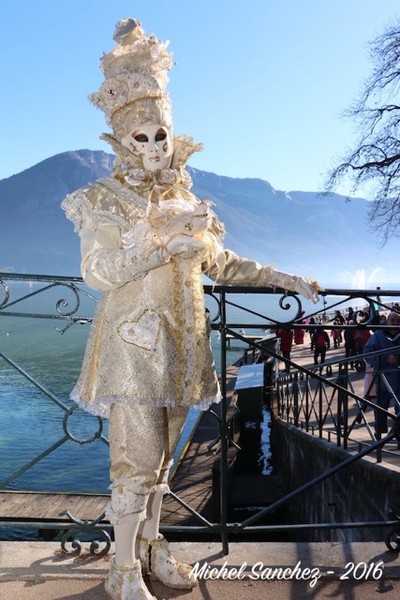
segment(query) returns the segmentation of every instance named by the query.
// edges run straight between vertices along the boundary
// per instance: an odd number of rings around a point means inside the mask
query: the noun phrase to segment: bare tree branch
[[[357,146],[341,159],[339,163],[328,175],[325,192],[330,193],[345,179],[352,182],[352,194],[366,183],[374,183],[374,189],[369,216],[371,226],[383,236],[384,241],[393,236],[400,237],[400,52],[400,21],[390,27],[370,44],[370,55],[374,65],[372,73],[365,84],[362,93],[356,102],[346,111],[346,115],[359,123],[360,132]]]

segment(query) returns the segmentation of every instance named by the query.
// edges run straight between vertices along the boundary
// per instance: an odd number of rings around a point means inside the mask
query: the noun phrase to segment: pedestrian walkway
[[[349,397],[348,414],[351,430],[348,435],[347,446],[347,451],[354,454],[358,452],[368,444],[376,442],[374,425],[375,417],[373,408],[368,408],[361,414],[355,400]],[[335,413],[337,405],[337,395],[333,397],[327,385],[327,394],[323,396],[322,402],[325,407],[327,418],[321,433],[323,438],[335,444],[336,428],[335,424],[331,418]],[[379,452],[379,461],[381,466],[400,472],[400,449],[396,439],[384,445]],[[302,367],[309,369],[314,369],[313,354],[306,336],[306,343],[294,347],[291,356],[291,360]],[[348,372],[348,389],[363,399],[364,393],[364,373],[350,368]],[[324,364],[334,364],[341,360],[345,360],[345,351],[343,346],[328,350]],[[319,435],[319,429],[316,411],[311,411],[309,423],[309,431],[312,435],[312,428],[315,428],[315,435]],[[327,381],[337,382],[337,365],[333,370],[333,375],[328,376],[325,367],[320,375]],[[378,450],[364,459],[374,462],[378,461]],[[394,420],[388,420],[389,429],[394,424]],[[395,414],[392,406],[389,410]],[[279,363],[283,370],[283,362]],[[316,405],[320,400],[316,398]],[[315,373],[319,373],[318,367]],[[316,380],[314,386],[318,385]]]
[[[387,551],[383,543],[231,543],[229,556],[223,556],[219,543],[202,543],[183,542],[170,544],[177,557],[201,568],[199,584],[194,590],[172,590],[156,582],[148,581],[149,590],[159,599],[203,600],[220,600],[226,598],[234,600],[294,600],[303,598],[361,600],[398,600],[400,593],[400,561],[398,554]],[[0,542],[0,600],[105,600],[104,581],[107,575],[112,554],[102,558],[93,558],[84,547],[81,557],[67,557],[62,554],[58,543],[26,542]]]

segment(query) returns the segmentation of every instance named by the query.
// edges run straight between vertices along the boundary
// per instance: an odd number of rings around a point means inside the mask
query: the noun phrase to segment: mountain
[[[28,273],[67,275],[79,275],[79,247],[72,223],[68,221],[60,207],[61,200],[68,194],[89,182],[108,175],[112,169],[113,157],[105,153],[82,150],[75,152],[66,152],[48,159],[18,174],[0,181],[1,232],[0,241],[0,270]]]
[[[199,198],[212,200],[215,204],[214,208],[227,230],[225,246],[244,256],[274,265],[281,270],[318,278],[325,287],[399,287],[398,260],[400,253],[400,240],[392,240],[381,249],[378,240],[369,230],[367,217],[368,201],[359,198],[347,201],[345,197],[338,195],[323,196],[315,192],[285,192],[276,190],[267,182],[260,179],[239,179],[226,177],[190,168],[193,184],[193,191]],[[79,238],[59,206],[65,195],[86,184],[111,173],[114,156],[100,151],[80,150],[56,155],[16,175],[0,181],[1,225],[0,248],[0,271],[64,275],[79,275]]]

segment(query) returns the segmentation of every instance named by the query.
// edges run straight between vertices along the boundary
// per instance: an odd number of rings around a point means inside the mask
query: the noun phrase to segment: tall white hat
[[[114,35],[116,46],[111,52],[102,56],[101,63],[101,68],[104,74],[104,81],[98,92],[89,95],[90,100],[105,113],[107,121],[112,128],[116,137],[120,139],[137,125],[154,124],[162,124],[168,127],[172,127],[172,111],[171,102],[167,91],[168,77],[168,72],[174,65],[170,54],[167,50],[167,43],[162,43],[153,35],[148,36],[144,31],[139,21],[129,18],[125,18],[117,23]]]

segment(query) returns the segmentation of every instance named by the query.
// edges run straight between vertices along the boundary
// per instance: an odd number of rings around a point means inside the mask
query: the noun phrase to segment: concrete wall
[[[358,522],[387,520],[390,509],[400,510],[400,473],[386,468],[367,459],[361,459],[291,500],[287,505],[289,521],[293,523]],[[276,418],[272,423],[271,441],[276,471],[282,478],[288,492],[303,485],[349,457],[348,453],[340,449],[333,443],[326,442]],[[331,530],[316,529],[308,531],[303,530],[297,534],[297,538],[306,541],[326,541],[330,540],[353,541],[372,541],[385,540],[388,533],[392,528],[373,527]]]

